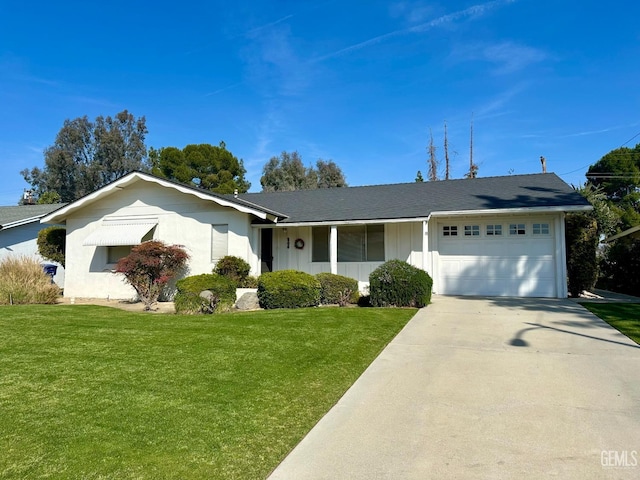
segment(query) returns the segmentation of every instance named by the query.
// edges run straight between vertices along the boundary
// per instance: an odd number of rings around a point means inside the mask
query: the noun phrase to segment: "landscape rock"
[[[258,297],[256,292],[246,292],[237,300],[236,305],[237,310],[255,310],[260,308],[259,301]]]

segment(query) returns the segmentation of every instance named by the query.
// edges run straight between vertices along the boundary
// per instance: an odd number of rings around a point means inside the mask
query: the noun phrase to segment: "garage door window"
[[[533,227],[532,230],[534,235],[549,235],[549,224],[547,223],[534,223],[532,227]]]
[[[452,236],[457,236],[458,232],[457,231],[458,227],[456,226],[443,226],[443,236],[447,237]]]
[[[510,224],[509,230],[509,234],[512,235],[525,235],[526,233],[526,229],[525,224]]]
[[[486,235],[489,236],[501,236],[502,234],[502,225],[487,225],[486,228]]]
[[[464,228],[464,235],[466,236],[470,236],[475,237],[480,235],[480,226],[478,225],[465,225]]]

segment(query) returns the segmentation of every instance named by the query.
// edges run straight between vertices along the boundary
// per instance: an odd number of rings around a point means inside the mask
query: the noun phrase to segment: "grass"
[[[624,303],[582,303],[583,306],[613,327],[640,345],[640,304]]]
[[[0,478],[164,479],[173,478],[241,479],[264,478],[336,401],[413,315],[415,309],[325,308],[238,313],[210,316],[155,315],[127,312],[103,306],[5,306],[0,310]]]

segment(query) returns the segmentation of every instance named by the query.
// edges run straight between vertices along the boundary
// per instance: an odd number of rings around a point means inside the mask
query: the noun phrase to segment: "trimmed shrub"
[[[370,301],[373,306],[423,307],[430,303],[431,293],[433,281],[427,272],[400,260],[390,260],[381,265],[370,274]]]
[[[174,298],[176,313],[185,314],[212,313],[228,311],[232,308],[236,300],[236,286],[230,279],[216,274],[202,274],[184,278],[176,282],[176,286],[177,292]],[[205,297],[201,296],[201,293],[206,291],[211,292],[211,296]]]
[[[4,305],[19,304],[54,304],[60,293],[59,287],[51,282],[51,277],[44,273],[42,265],[35,259],[28,257],[11,256],[0,260],[0,304]]]
[[[248,276],[240,283],[239,288],[257,288],[258,286],[258,277],[252,276]]]
[[[218,261],[213,269],[213,273],[223,276],[231,280],[237,287],[241,287],[246,278],[247,278],[250,271],[250,266],[246,261],[239,257],[235,256],[225,256]]]
[[[65,264],[66,227],[58,226],[50,226],[39,231],[37,239],[38,250],[41,256],[45,259],[60,263],[64,268]]]
[[[257,293],[261,307],[266,309],[285,308],[298,308],[316,306],[320,304],[320,282],[313,276],[303,272],[292,270],[282,270],[284,271],[268,272],[261,275],[258,280],[258,288]]]
[[[321,273],[316,275],[316,277],[320,283],[320,302],[325,305],[330,304],[337,304],[340,306],[344,306],[350,303],[357,303],[359,296],[357,280],[344,276],[328,273]]]

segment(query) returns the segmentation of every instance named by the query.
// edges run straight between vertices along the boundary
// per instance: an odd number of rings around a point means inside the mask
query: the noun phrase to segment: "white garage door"
[[[439,223],[438,228],[438,249],[439,253],[437,293],[458,295],[545,297],[556,297],[555,260],[555,244],[553,228],[553,222],[549,220],[528,220],[490,221],[484,222]]]

